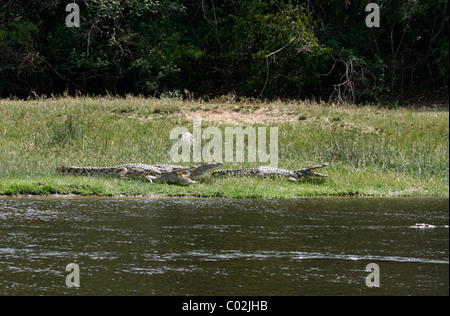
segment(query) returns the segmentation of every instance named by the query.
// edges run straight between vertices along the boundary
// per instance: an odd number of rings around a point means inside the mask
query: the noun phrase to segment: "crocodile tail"
[[[107,171],[107,169],[105,168],[85,167],[67,166],[57,167],[57,172],[62,174],[81,175],[92,175],[101,173]]]
[[[57,168],[56,167],[56,172],[62,174],[67,173],[68,171],[68,167],[62,166]]]

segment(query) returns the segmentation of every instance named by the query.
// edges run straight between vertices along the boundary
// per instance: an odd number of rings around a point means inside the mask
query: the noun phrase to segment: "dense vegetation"
[[[381,6],[381,27],[369,29],[365,24],[365,6],[372,1],[326,0],[253,0],[245,1],[223,0],[100,0],[76,1],[81,7],[81,23],[79,28],[69,28],[65,26],[67,0],[0,0],[0,97],[60,94],[128,94],[194,96],[234,94],[241,97],[262,98],[317,98],[351,102],[380,101],[393,96],[400,101],[411,93],[426,90],[438,94],[449,85],[449,5],[447,0],[382,0],[374,1]]]

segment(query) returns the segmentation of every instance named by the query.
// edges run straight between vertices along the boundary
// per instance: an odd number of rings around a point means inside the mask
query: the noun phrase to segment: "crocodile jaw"
[[[178,178],[177,183],[183,185],[187,185],[196,184],[197,182],[192,180],[188,178],[183,176],[184,171],[182,172],[176,172],[176,177]]]
[[[159,180],[159,181],[168,183],[172,183],[182,185],[189,185],[198,183],[186,177],[185,178],[185,174],[189,173],[192,168],[182,168],[184,169],[179,169],[169,172],[165,173],[157,179]]]
[[[295,172],[297,178],[310,177],[314,177],[319,178],[328,177],[328,176],[323,174],[317,173],[316,174],[315,169],[323,168],[328,166],[328,164],[324,164],[322,165],[314,166],[301,169],[294,171],[294,174]]]

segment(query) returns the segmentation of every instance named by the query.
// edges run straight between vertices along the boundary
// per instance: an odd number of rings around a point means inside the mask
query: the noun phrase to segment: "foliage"
[[[390,0],[381,0],[375,1],[380,7],[381,23],[380,28],[367,29],[364,24],[366,16],[365,7],[369,1],[347,1],[345,6],[338,0],[308,0],[315,15],[319,20],[318,37],[324,45],[333,48],[333,58],[335,66],[329,75],[330,85],[334,85],[333,97],[340,96],[335,90],[340,88],[345,100],[338,101],[380,101],[385,95],[402,102],[409,94],[426,89],[437,93],[440,89],[448,87],[449,15],[448,1],[436,0],[423,1],[415,0],[396,1]]]
[[[231,93],[238,96],[258,98],[330,98],[344,102],[380,101],[388,96],[401,101],[412,92],[427,90],[437,93],[449,84],[449,18],[448,1],[438,0],[418,1],[377,0],[381,10],[381,28],[368,29],[364,23],[367,13],[365,7],[369,1],[327,0],[256,0],[244,1],[222,0],[96,0],[76,1],[81,7],[80,28],[67,28],[65,24],[67,0],[0,0],[0,97],[69,93],[104,94],[185,95],[218,95]]]
[[[236,91],[240,94],[257,97],[264,96],[271,98],[299,94],[302,88],[314,85],[319,76],[320,71],[325,71],[321,62],[327,58],[326,48],[319,44],[318,40],[314,33],[314,25],[313,20],[307,10],[301,6],[282,2],[253,0],[244,2],[224,1],[213,7],[207,4],[202,8],[205,18],[198,24],[200,33],[206,34],[202,45],[208,53],[199,60],[202,69],[209,70],[197,73],[196,81],[201,83],[202,92],[210,91],[215,89],[218,94],[225,94],[231,91]]]
[[[40,76],[43,71],[43,64],[38,52],[37,41],[39,31],[36,25],[30,22],[13,22],[6,28],[0,29],[0,82],[4,83],[14,77],[14,87],[27,91],[26,87],[33,89],[39,82]],[[7,88],[4,84],[0,84],[0,95],[7,93]]]

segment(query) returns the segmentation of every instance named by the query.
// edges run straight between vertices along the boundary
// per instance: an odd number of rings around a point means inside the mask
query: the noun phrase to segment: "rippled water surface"
[[[44,198],[43,198],[0,199],[0,295],[449,295],[449,200],[433,198],[322,198],[272,201],[250,200]],[[80,271],[80,288],[66,287],[66,266],[71,263],[79,264]],[[380,288],[366,287],[366,265],[376,262],[380,271]],[[415,225],[425,223],[432,226]]]

